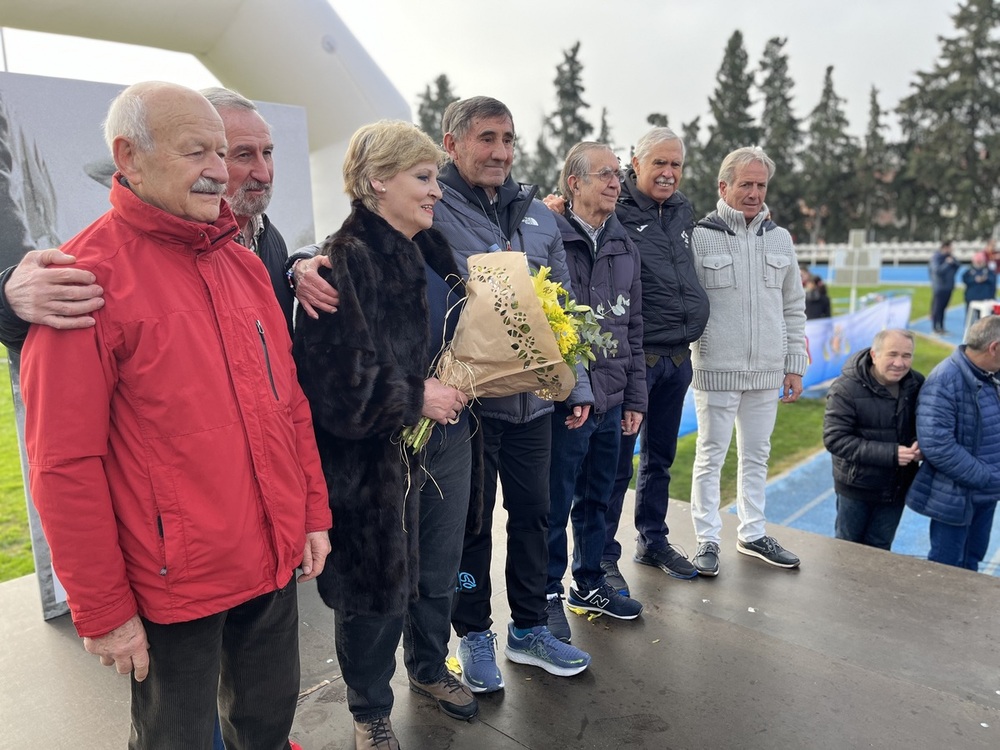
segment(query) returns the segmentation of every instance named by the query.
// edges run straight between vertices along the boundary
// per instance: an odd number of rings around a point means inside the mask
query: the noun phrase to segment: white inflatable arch
[[[362,124],[386,117],[410,120],[411,114],[406,102],[325,0],[65,0],[3,0],[0,6],[0,26],[141,45],[192,54],[227,87],[233,88],[253,99],[300,106],[307,110],[315,228],[320,239],[336,229],[347,213],[348,205],[342,190],[341,165],[350,135]]]

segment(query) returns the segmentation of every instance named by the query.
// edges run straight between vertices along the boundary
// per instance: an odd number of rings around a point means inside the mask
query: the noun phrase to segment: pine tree
[[[602,109],[599,129],[597,138],[597,142],[605,144],[614,149],[610,125],[608,121],[608,111],[607,107],[603,107]]]
[[[709,136],[705,148],[705,158],[717,169],[726,155],[736,148],[758,144],[760,130],[755,126],[751,108],[751,88],[754,83],[754,73],[748,69],[748,56],[744,46],[742,33],[737,30],[729,38],[722,63],[716,77],[717,86],[709,100],[710,110],[715,121],[709,126]]]
[[[680,189],[693,204],[696,217],[700,217],[714,210],[718,199],[717,178],[719,164],[708,163],[704,156],[704,148],[700,141],[701,126],[699,117],[695,117],[693,120],[683,125],[681,135],[685,145],[685,158]]]
[[[808,118],[808,143],[802,157],[803,169],[803,194],[808,214],[806,224],[810,231],[810,241],[842,242],[847,240],[848,231],[857,223],[859,193],[855,170],[859,154],[859,148],[854,138],[847,133],[848,122],[843,107],[845,100],[838,96],[834,90],[832,74],[834,66],[827,66],[820,101]]]
[[[443,140],[441,129],[442,116],[447,106],[460,98],[452,91],[450,82],[446,74],[441,74],[435,79],[433,92],[430,84],[427,86],[418,103],[418,123],[422,130],[430,136],[436,143],[441,144]]]
[[[563,160],[570,149],[593,132],[593,126],[583,118],[582,111],[591,106],[583,100],[582,65],[578,58],[581,43],[577,42],[571,49],[563,51],[564,59],[557,67],[554,82],[556,90],[556,108],[543,122],[541,133],[537,141],[534,156],[529,158],[530,168],[519,171],[529,182],[538,185],[542,194],[555,190]]]
[[[650,113],[646,119],[647,123],[652,127],[669,127],[668,121],[668,117],[666,114],[658,113]]]
[[[889,183],[893,170],[890,150],[884,135],[886,126],[883,122],[884,113],[878,101],[878,91],[873,85],[870,91],[868,124],[857,172],[861,203],[861,219],[870,239],[876,239],[875,232],[884,222],[880,218],[881,214],[890,207],[891,197],[889,191]]]
[[[788,38],[774,37],[767,42],[760,64],[761,80],[758,88],[763,96],[763,106],[760,125],[761,145],[776,165],[775,177],[768,189],[766,201],[775,221],[789,229],[795,236],[799,233],[802,216],[799,205],[801,191],[797,159],[803,136],[799,119],[795,116],[792,106],[794,84],[788,72],[788,58],[783,48]]]
[[[940,37],[941,49],[939,58],[930,72],[918,72],[913,92],[899,104],[905,147],[905,163],[900,182],[911,200],[906,206],[913,230],[918,236],[930,238],[932,231],[955,236],[975,237],[987,234],[1000,218],[998,203],[1000,179],[1000,84],[1000,3],[995,0],[965,0],[954,14],[955,37]]]

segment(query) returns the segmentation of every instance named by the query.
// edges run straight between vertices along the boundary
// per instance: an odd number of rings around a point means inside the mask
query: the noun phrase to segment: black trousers
[[[549,475],[551,452],[551,415],[547,414],[521,425],[486,417],[481,419],[484,440],[485,470],[482,528],[478,534],[466,534],[459,576],[459,585],[452,622],[458,636],[489,630],[492,624],[490,566],[492,555],[492,521],[495,504],[498,476],[503,490],[503,506],[507,512],[507,552],[505,573],[508,599],[515,627],[526,628],[547,624],[545,587],[547,581],[549,490]]]
[[[297,594],[294,578],[282,589],[255,598],[226,611],[193,621],[162,625],[143,619],[149,646],[150,664],[148,677],[142,683],[132,680],[130,750],[211,750],[217,711],[221,719],[223,737],[228,750],[287,750],[300,685]]]

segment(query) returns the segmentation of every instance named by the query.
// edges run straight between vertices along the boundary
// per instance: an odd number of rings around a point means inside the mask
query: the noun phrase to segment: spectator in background
[[[804,282],[805,300],[805,313],[807,319],[831,318],[831,302],[825,285],[821,277],[817,275],[808,274],[808,279]]]
[[[935,333],[942,334],[947,333],[944,328],[944,315],[954,289],[955,279],[959,265],[952,253],[952,240],[945,240],[938,251],[933,254],[929,262],[929,272],[932,290],[931,313],[932,328]]]
[[[981,251],[974,254],[972,261],[972,265],[963,272],[962,279],[965,286],[964,296],[966,305],[966,317],[968,314],[970,301],[991,300],[996,297],[996,272],[989,267],[986,253]]]
[[[906,503],[912,510],[930,517],[930,560],[976,571],[988,548],[995,507],[1000,495],[1000,381],[996,378],[1000,365],[1000,316],[989,316],[974,323],[967,333],[966,342],[932,370],[919,394],[917,413],[917,433],[924,460],[908,493]]]
[[[824,445],[832,456],[834,485],[837,497],[836,538],[889,550],[903,511],[906,493],[913,481],[922,457],[916,438],[916,413],[917,395],[924,380],[923,375],[911,369],[915,337],[907,330],[889,329],[876,333],[871,347],[862,350],[852,356],[831,386],[827,399],[823,430]]]

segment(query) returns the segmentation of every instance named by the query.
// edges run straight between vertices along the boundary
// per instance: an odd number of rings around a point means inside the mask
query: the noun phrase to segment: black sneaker
[[[697,553],[693,560],[694,566],[700,575],[713,577],[718,575],[719,571],[719,557],[720,548],[718,544],[714,542],[704,542],[698,548]]]
[[[641,547],[638,547],[633,559],[637,563],[659,568],[671,576],[680,579],[691,579],[698,575],[698,571],[687,558],[676,551],[669,543],[665,548],[658,550],[645,550]]]
[[[752,542],[738,541],[737,551],[742,554],[759,558],[772,565],[783,568],[794,568],[800,565],[800,558],[786,550],[772,537],[766,536]]]
[[[605,575],[606,582],[614,588],[623,596],[627,597],[631,594],[627,583],[620,571],[617,561],[604,560],[600,563],[601,568]]]
[[[546,608],[548,619],[548,628],[551,634],[559,640],[567,644],[571,642],[571,629],[566,616],[563,605],[563,598],[562,594],[556,594],[555,596],[547,599]]]
[[[644,606],[636,600],[623,596],[606,581],[601,587],[590,592],[585,596],[571,586],[567,602],[570,607],[601,613],[619,619],[631,620],[637,618]]]

